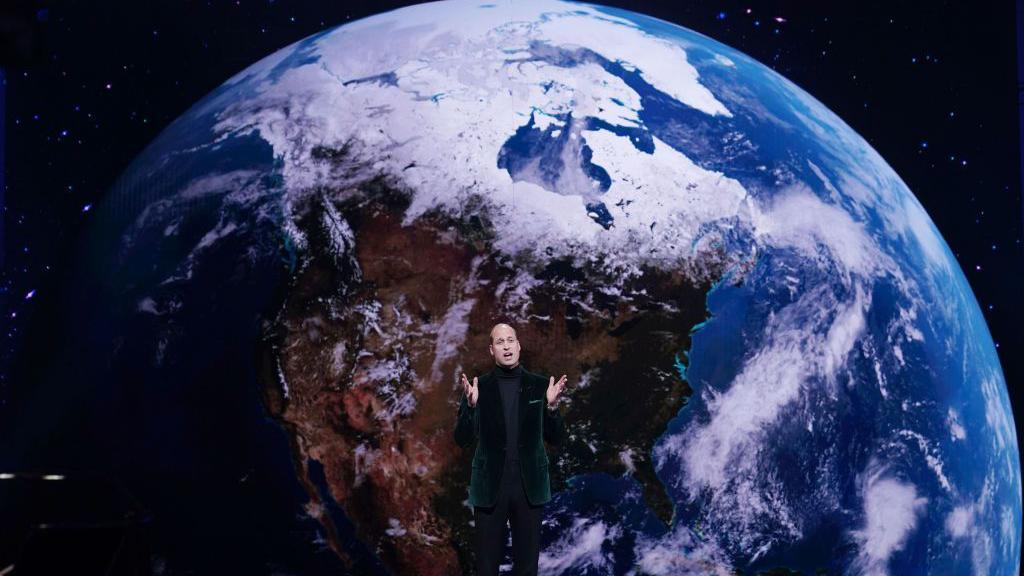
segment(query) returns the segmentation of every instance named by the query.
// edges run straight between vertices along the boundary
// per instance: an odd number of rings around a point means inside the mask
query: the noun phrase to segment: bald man
[[[557,381],[526,370],[519,362],[521,347],[513,327],[500,322],[491,329],[489,351],[496,365],[491,371],[470,382],[464,373],[461,378],[463,393],[455,433],[455,441],[465,449],[475,443],[468,502],[474,507],[476,570],[479,576],[497,576],[507,535],[507,523],[512,526],[513,575],[537,575],[541,523],[543,507],[551,498],[547,454],[542,440],[557,447],[564,435],[564,423],[557,404],[566,382],[566,374]]]

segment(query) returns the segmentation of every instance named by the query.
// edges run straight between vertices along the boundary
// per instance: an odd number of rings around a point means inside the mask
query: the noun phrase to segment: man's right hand
[[[474,407],[477,402],[479,394],[478,381],[477,377],[474,377],[471,385],[467,377],[463,372],[462,377],[462,388],[467,397],[467,401],[470,407]]]

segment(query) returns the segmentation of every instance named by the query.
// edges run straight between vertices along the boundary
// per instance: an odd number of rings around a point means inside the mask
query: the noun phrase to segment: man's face
[[[509,368],[515,367],[518,364],[520,355],[520,344],[513,329],[506,325],[498,325],[491,331],[491,342],[489,349],[492,356],[497,364]]]

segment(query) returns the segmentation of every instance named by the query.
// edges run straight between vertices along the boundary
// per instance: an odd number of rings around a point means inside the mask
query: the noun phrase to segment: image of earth
[[[454,444],[459,375],[490,371],[488,330],[500,320],[517,327],[526,368],[545,375],[567,374],[565,444],[551,451],[552,492],[542,529],[541,574],[1018,574],[1021,544],[1020,459],[1006,383],[983,315],[954,255],[912,192],[868,143],[812,96],[756,60],[696,32],[636,13],[590,4],[518,1],[498,3],[450,1],[411,6],[331,28],[273,53],[228,80],[171,124],[139,155],[96,209],[67,304],[67,334],[55,335],[52,364],[31,398],[9,447],[24,464],[53,461],[108,470],[152,513],[153,567],[156,574],[470,574],[472,511],[467,502],[471,453]]]

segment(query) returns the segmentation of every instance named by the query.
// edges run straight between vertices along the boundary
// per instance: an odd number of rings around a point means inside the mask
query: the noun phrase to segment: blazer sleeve
[[[544,410],[543,425],[543,437],[546,442],[553,446],[558,446],[562,443],[565,433],[565,427],[563,418],[560,407],[550,408],[545,406]]]
[[[454,435],[455,440],[458,445],[463,448],[467,448],[473,444],[477,436],[476,417],[476,407],[470,407],[466,396],[464,393],[460,403]]]

